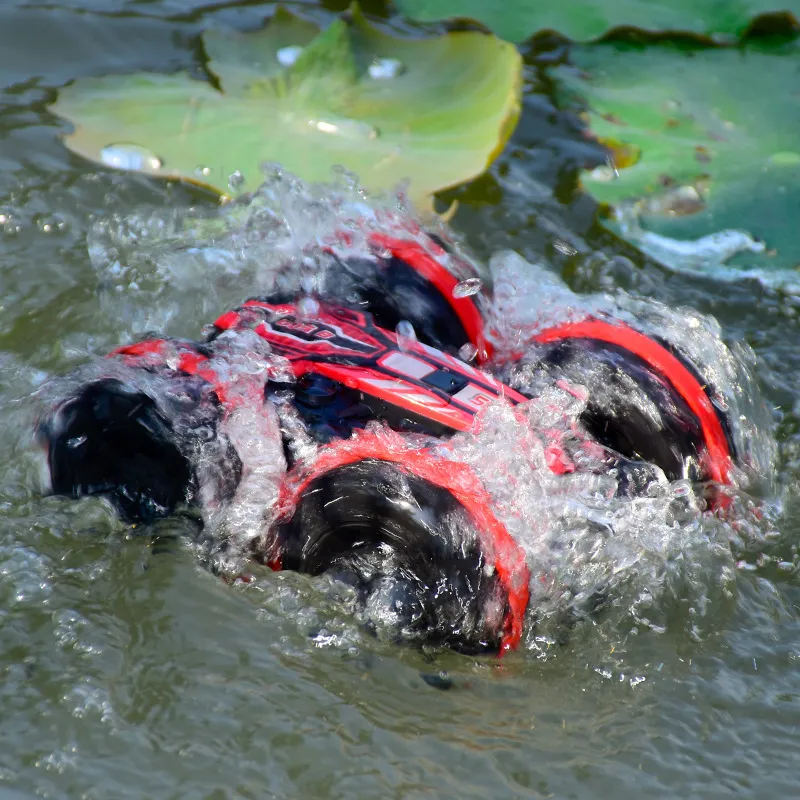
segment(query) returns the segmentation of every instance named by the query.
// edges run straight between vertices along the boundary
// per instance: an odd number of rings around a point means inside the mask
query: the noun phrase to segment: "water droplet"
[[[373,140],[379,137],[379,133],[378,129],[366,122],[344,118],[333,118],[328,120],[308,119],[308,126],[322,133],[340,136],[347,139],[358,140]]]
[[[397,59],[391,58],[378,58],[373,61],[368,68],[368,72],[371,78],[378,80],[383,80],[395,78],[402,74],[405,70],[405,65]]]
[[[195,174],[200,177],[207,177],[211,175],[211,168],[207,166],[200,165],[195,168]]]
[[[71,449],[76,449],[80,447],[87,441],[87,437],[84,435],[76,437],[67,440],[67,447]]]
[[[244,176],[238,169],[229,175],[228,181],[228,185],[230,189],[235,191],[242,187],[245,182]]]
[[[278,50],[276,54],[276,58],[279,64],[284,67],[289,67],[295,64],[303,52],[304,48],[301,46],[286,46]]]
[[[592,180],[600,182],[610,182],[619,178],[619,172],[613,157],[609,155],[606,159],[606,164],[595,168],[589,173]]]
[[[464,361],[468,363],[474,360],[478,353],[478,349],[471,343],[465,343],[459,350],[459,357]]]
[[[705,202],[702,196],[695,186],[689,185],[680,185],[656,194],[648,198],[642,206],[643,211],[650,214],[657,214],[669,216],[685,216],[698,213],[705,208]]]
[[[397,342],[400,350],[405,351],[412,349],[417,342],[417,337],[413,326],[411,322],[407,320],[402,320],[397,323],[396,330]]]
[[[306,296],[301,298],[297,304],[297,309],[301,316],[305,318],[312,317],[312,318],[317,316],[320,308],[319,303],[315,298]]]
[[[163,164],[162,160],[145,148],[134,144],[112,144],[103,148],[100,153],[102,163],[118,169],[148,172],[154,172],[160,169]]]
[[[457,299],[468,297],[476,294],[480,292],[483,286],[482,280],[476,277],[464,280],[458,283],[452,290],[452,296]]]
[[[555,240],[553,244],[554,248],[561,253],[567,256],[572,256],[576,254],[577,250],[565,241],[561,240]]]

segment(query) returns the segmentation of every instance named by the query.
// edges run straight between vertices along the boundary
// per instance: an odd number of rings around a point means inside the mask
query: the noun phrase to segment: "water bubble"
[[[391,58],[378,58],[373,61],[368,68],[368,72],[371,78],[378,80],[383,80],[395,78],[402,74],[405,70],[405,65],[397,59]]]
[[[306,318],[311,317],[315,317],[319,314],[320,306],[318,301],[312,297],[306,296],[301,298],[297,304],[297,309],[301,316]]]
[[[417,342],[417,335],[411,322],[407,320],[402,320],[397,323],[396,330],[397,342],[400,349],[406,351],[412,348]]]
[[[474,277],[476,278],[469,278],[458,283],[452,290],[452,296],[457,299],[468,297],[476,294],[480,292],[483,286],[483,282],[480,278]]]
[[[478,349],[471,343],[467,343],[462,345],[458,352],[460,358],[466,362],[470,362],[474,360],[478,353]]]
[[[67,225],[65,221],[57,216],[50,216],[46,217],[37,217],[36,222],[38,228],[41,232],[46,234],[57,233],[64,233],[67,229]]]
[[[198,165],[195,170],[195,174],[199,177],[207,177],[211,175],[211,168],[207,166]]]
[[[276,54],[276,58],[279,64],[284,67],[289,67],[295,64],[303,52],[304,48],[301,46],[294,45],[296,46],[287,46],[279,49]]]
[[[244,176],[238,169],[229,175],[228,181],[228,185],[230,189],[234,191],[240,189],[245,182]]]
[[[4,214],[0,214],[0,225],[4,234],[12,235],[17,234],[21,231],[21,225],[17,224],[11,214]]]
[[[149,172],[155,172],[163,166],[163,161],[146,148],[133,144],[113,144],[105,147],[100,151],[100,159],[106,165],[119,169]]]

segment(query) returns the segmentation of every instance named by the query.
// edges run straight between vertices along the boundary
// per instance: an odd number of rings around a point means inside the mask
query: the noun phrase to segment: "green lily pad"
[[[642,49],[603,44],[573,49],[573,66],[554,70],[561,98],[578,97],[587,110],[591,132],[612,150],[612,163],[584,174],[583,185],[598,200],[638,214],[645,229],[680,239],[696,238],[727,229],[741,229],[764,241],[766,247],[762,256],[747,256],[747,263],[791,268],[800,264],[800,51],[795,45],[772,49],[707,49],[684,52],[661,45]],[[638,233],[635,225],[623,230],[634,242]]]
[[[307,181],[329,181],[331,167],[338,164],[357,174],[362,184],[372,190],[392,190],[408,179],[410,199],[425,206],[432,193],[479,175],[501,150],[516,124],[520,108],[521,58],[513,46],[492,36],[470,31],[423,39],[397,38],[373,27],[355,7],[324,30],[282,9],[257,33],[208,31],[204,37],[209,69],[223,91],[183,73],[167,75],[145,73],[79,80],[61,91],[53,110],[76,127],[65,143],[79,155],[111,166],[202,182],[227,193],[230,174],[240,171],[249,189],[259,185],[261,163],[275,162]]]
[[[650,32],[672,31],[708,35],[739,35],[745,31],[754,17],[767,13],[784,12],[797,27],[799,17],[790,15],[789,0],[656,0],[555,0],[395,0],[397,7],[408,17],[425,23],[455,17],[476,19],[499,36],[515,42],[523,41],[538,31],[553,30],[575,41],[593,40],[618,27],[633,27]]]

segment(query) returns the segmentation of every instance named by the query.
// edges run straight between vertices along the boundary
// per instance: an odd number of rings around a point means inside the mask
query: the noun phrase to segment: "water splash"
[[[696,365],[705,382],[715,391],[713,399],[736,423],[733,427],[734,442],[745,471],[739,477],[740,485],[759,484],[765,477],[775,473],[776,445],[770,433],[772,425],[770,412],[763,400],[755,375],[755,354],[745,343],[735,342],[730,347],[723,341],[721,328],[715,320],[692,309],[671,309],[659,302],[635,297],[619,290],[612,294],[580,296],[574,293],[557,277],[540,265],[530,264],[514,252],[496,253],[490,263],[494,286],[492,304],[488,312],[488,333],[496,348],[498,362],[508,361],[514,353],[533,347],[535,335],[543,329],[596,316],[610,316],[656,338],[668,341],[692,363]],[[590,392],[593,388],[591,381],[586,385]]]
[[[479,293],[483,287],[483,281],[479,278],[468,278],[458,283],[452,290],[452,296],[457,299],[465,298]]]
[[[730,605],[739,555],[760,527],[744,507],[741,515],[750,521],[737,527],[706,512],[694,493],[656,473],[643,497],[614,497],[615,480],[587,455],[576,473],[556,476],[548,467],[548,443],[555,436],[565,449],[579,451],[578,422],[592,388],[589,375],[584,398],[538,381],[525,358],[513,379],[537,398],[513,412],[499,405],[485,410],[477,435],[458,434],[441,452],[443,457],[471,464],[495,500],[498,514],[525,549],[534,579],[526,647],[546,659],[566,631],[618,643],[632,631],[661,631],[677,624],[699,638]],[[293,293],[311,303],[317,288],[339,259],[369,256],[372,231],[412,239],[442,260],[441,252],[424,232],[426,228],[450,238],[437,222],[417,220],[401,197],[369,198],[351,174],[338,172],[334,186],[309,186],[276,166],[266,166],[264,183],[254,192],[217,209],[157,210],[103,220],[90,233],[90,253],[101,280],[106,312],[127,315],[133,328],[197,334],[197,322],[251,294]],[[656,302],[623,294],[577,296],[547,269],[509,252],[495,254],[490,264],[493,293],[488,315],[488,334],[496,352],[494,367],[501,370],[511,354],[533,348],[535,334],[546,326],[606,313],[669,340],[697,364],[737,423],[735,437],[746,464],[737,479],[741,485],[770,473],[775,456],[768,415],[759,400],[752,374],[753,353],[743,344],[727,349],[715,321],[689,310],[673,311]],[[280,430],[294,430],[298,460],[313,459],[316,445],[300,436],[302,423],[278,396],[274,412],[265,420],[233,419],[230,434],[247,454],[253,476],[242,496],[214,523],[219,530],[237,531],[233,538],[247,542],[263,525],[283,467],[277,444]],[[277,381],[292,379],[289,363],[267,353],[261,365]],[[413,346],[416,336],[401,323],[397,331],[401,346]],[[467,297],[482,289],[480,278],[467,283]],[[460,353],[465,360],[475,358],[471,348]],[[454,253],[467,259],[453,242]]]

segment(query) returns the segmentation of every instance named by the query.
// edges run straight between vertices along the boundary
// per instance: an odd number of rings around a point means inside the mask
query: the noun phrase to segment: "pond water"
[[[594,203],[574,190],[576,168],[603,163],[604,155],[581,135],[576,121],[554,108],[540,63],[560,54],[526,53],[524,115],[508,149],[488,175],[443,197],[460,203],[451,225],[481,260],[510,247],[539,270],[538,284],[566,295],[553,276],[582,297],[596,292],[624,305],[637,295],[715,315],[729,344],[746,343],[756,352],[755,372],[771,412],[761,434],[778,440],[778,477],[764,500],[764,519],[748,523],[733,551],[697,547],[729,532],[686,529],[683,541],[671,540],[671,559],[685,562],[651,626],[588,621],[564,637],[542,638],[503,660],[421,653],[366,636],[323,581],[290,574],[261,575],[250,586],[228,586],[200,567],[189,521],[164,521],[141,534],[122,525],[103,502],[43,497],[42,461],[31,437],[38,408],[30,396],[49,379],[152,328],[189,336],[224,306],[251,293],[261,255],[254,242],[237,261],[230,248],[196,251],[189,246],[212,214],[213,200],[202,192],[94,168],[68,152],[56,136],[66,127],[47,110],[57,87],[76,77],[146,69],[166,71],[196,66],[199,33],[208,25],[256,26],[269,9],[249,2],[202,3],[198,0],[17,0],[0,8],[0,441],[4,455],[0,474],[0,798],[426,797],[690,798],[799,796],[795,741],[800,727],[800,593],[796,488],[800,479],[800,411],[795,400],[800,380],[800,299],[751,280],[728,284],[671,273],[593,226]],[[284,211],[309,226],[316,218],[306,207],[288,204]]]

